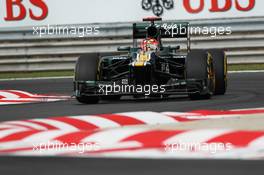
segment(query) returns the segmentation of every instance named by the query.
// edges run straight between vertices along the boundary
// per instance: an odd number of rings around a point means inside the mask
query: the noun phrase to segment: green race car
[[[227,59],[224,51],[216,49],[208,50],[191,50],[190,46],[189,23],[162,23],[160,18],[154,18],[147,18],[143,19],[143,23],[133,24],[133,47],[121,47],[116,50],[120,51],[112,55],[106,54],[93,53],[80,56],[76,64],[74,83],[74,94],[79,102],[89,104],[98,103],[100,99],[117,100],[124,96],[131,96],[135,98],[147,97],[150,98],[154,97],[163,98],[172,95],[187,95],[192,99],[209,99],[213,94],[217,95],[221,95],[225,94],[227,86]],[[187,48],[187,53],[180,53],[180,46],[165,46],[161,40],[165,38],[169,39],[186,38]]]

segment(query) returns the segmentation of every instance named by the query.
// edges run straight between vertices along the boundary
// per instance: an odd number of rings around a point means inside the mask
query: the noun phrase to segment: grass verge
[[[72,76],[74,75],[74,71],[47,71],[43,72],[14,72],[0,73],[0,79],[4,79],[21,78],[33,78],[50,77],[57,77]]]
[[[255,70],[264,70],[264,64],[235,64],[233,65],[229,65],[228,68],[229,71],[240,71]]]
[[[74,75],[74,71],[68,70],[70,71],[54,71],[36,72],[14,72],[0,73],[0,79],[10,79],[15,78],[13,79],[20,78],[32,78],[51,77],[59,77],[72,76]],[[239,64],[235,65],[229,65],[228,68],[229,71],[238,71],[257,70],[264,70],[264,64]]]

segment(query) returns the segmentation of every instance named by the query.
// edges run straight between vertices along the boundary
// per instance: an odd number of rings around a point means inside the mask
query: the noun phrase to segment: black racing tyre
[[[77,61],[75,69],[75,80],[78,81],[96,81],[97,79],[97,73],[99,61],[99,55],[97,54],[91,53],[93,54],[88,54],[80,56]]]
[[[83,55],[78,58],[75,69],[75,81],[96,81],[97,79],[97,75],[99,60],[99,55],[97,54],[85,54],[87,55]],[[86,96],[82,95],[78,97],[75,98],[81,103],[90,104],[94,104],[99,102],[99,97],[93,96]],[[82,91],[82,87],[81,86],[79,90]]]
[[[99,101],[99,97],[95,97],[85,96],[79,96],[81,97],[76,97],[76,100],[81,103],[86,104],[97,104]]]
[[[223,95],[226,93],[227,85],[227,59],[226,55],[224,51],[220,49],[214,49],[207,51],[212,55],[213,59],[213,63],[215,71],[216,81],[215,90],[214,94],[217,95]]]
[[[119,95],[110,95],[108,96],[103,96],[102,99],[105,100],[113,101],[117,101],[121,99],[121,96]]]
[[[190,93],[189,96],[192,100],[207,99],[211,98],[212,93],[213,94],[215,86],[215,77],[212,58],[208,52],[201,50],[194,50],[189,53],[188,54],[186,60],[186,75],[187,79],[193,79],[206,80],[206,86],[205,90],[202,90],[198,93]]]

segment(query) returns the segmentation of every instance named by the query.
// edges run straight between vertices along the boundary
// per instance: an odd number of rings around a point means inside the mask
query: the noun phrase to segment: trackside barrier
[[[60,35],[44,35],[40,37],[39,35],[33,34],[33,27],[19,28],[0,28],[0,72],[27,71],[69,70],[73,69],[76,60],[78,56],[85,53],[104,52],[115,53],[118,46],[127,46],[132,45],[132,27],[131,23],[112,23],[108,24],[94,24],[80,25],[83,26],[94,26],[98,27],[100,32],[95,34],[83,37]],[[192,49],[207,49],[214,48],[225,49],[227,52],[229,65],[230,64],[264,63],[264,17],[255,17],[253,18],[222,19],[190,21],[191,27],[231,27],[232,31],[232,35],[219,35],[215,37],[204,35],[192,35]],[[184,41],[180,40],[165,40],[165,44],[176,45],[180,45],[184,52],[185,46]]]

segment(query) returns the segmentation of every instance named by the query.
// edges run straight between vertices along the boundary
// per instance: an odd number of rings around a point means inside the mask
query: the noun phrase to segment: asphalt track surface
[[[104,113],[111,113],[135,111],[154,111],[158,112],[171,111],[189,111],[199,109],[231,109],[254,108],[263,107],[264,101],[264,73],[240,73],[229,75],[229,84],[226,96],[215,96],[210,100],[192,101],[185,97],[175,97],[163,100],[157,99],[151,100],[147,99],[137,100],[125,98],[120,101],[103,101],[99,104],[93,105],[84,105],[80,104],[74,100],[51,103],[28,104],[8,106],[0,106],[0,121],[19,120],[33,118],[44,118],[56,116],[82,115]],[[263,174],[264,170],[264,161],[247,161],[225,160],[168,160],[104,159],[70,158],[34,158],[0,157],[0,174],[19,174],[34,175],[55,174],[59,175],[78,174],[106,174],[110,175],[127,174],[188,174],[202,175],[210,174],[219,175],[228,174],[232,175]],[[0,89],[10,89],[21,90],[33,93],[46,94],[72,95],[72,79],[54,79],[52,80],[34,80],[12,81],[0,81]]]
[[[119,101],[103,101],[95,105],[86,105],[80,104],[75,100],[51,103],[28,104],[5,106],[0,106],[1,116],[0,121],[14,120],[18,120],[32,118],[43,118],[55,116],[83,115],[105,113],[114,113],[136,111],[147,111],[164,112],[170,111],[185,112],[193,110],[208,109],[226,110],[231,109],[255,108],[264,106],[264,73],[241,73],[237,74],[229,74],[229,81],[227,94],[223,96],[215,96],[209,100],[193,101],[185,97],[175,97],[167,99],[140,99],[138,100],[126,98]],[[0,89],[10,89],[21,90],[33,93],[55,95],[57,94],[62,95],[72,95],[72,91],[73,87],[72,83],[72,79],[56,79],[52,80],[35,80],[13,81],[0,81]]]

